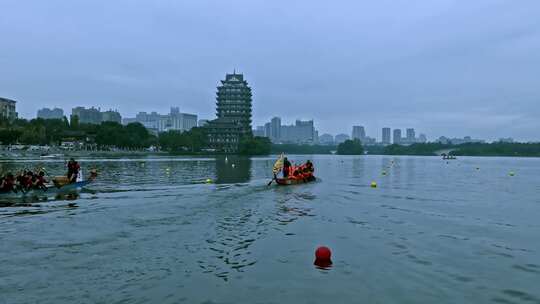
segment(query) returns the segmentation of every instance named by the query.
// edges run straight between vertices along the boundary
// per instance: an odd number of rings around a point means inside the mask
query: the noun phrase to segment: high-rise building
[[[391,129],[387,127],[383,127],[385,128],[382,128],[382,143],[386,145],[390,144],[391,142]]]
[[[58,108],[51,109],[47,108],[43,108],[37,111],[37,118],[48,119],[63,119],[64,117],[64,113],[62,109]]]
[[[0,117],[9,121],[12,121],[16,119],[18,115],[17,116],[16,107],[16,101],[5,98],[0,98]]]
[[[270,123],[271,125],[271,130],[269,138],[270,138],[272,142],[279,142],[281,139],[281,118],[277,117],[273,117],[275,118],[272,118]]]
[[[317,133],[315,129],[313,120],[305,121],[300,120],[296,120],[295,125],[281,125],[281,141],[286,142],[297,143],[312,144],[317,142]]]
[[[394,129],[393,132],[393,143],[396,144],[400,144],[402,143],[401,130],[399,129]]]
[[[76,107],[72,109],[72,113],[71,117],[77,116],[79,120],[79,123],[94,124],[100,124],[103,122],[113,122],[122,123],[122,118],[119,112],[110,110],[103,112],[98,108],[91,107],[91,108],[80,107]]]
[[[265,123],[264,128],[265,137],[266,137],[270,138],[272,133],[271,123],[269,122],[267,123]]]
[[[252,134],[251,122],[252,114],[252,94],[251,89],[242,74],[238,74],[235,72],[232,74],[227,74],[224,80],[221,81],[221,85],[217,87],[216,108],[217,119],[209,122],[205,129],[210,147],[214,149],[226,152],[234,152],[238,149],[238,145],[241,138]]]
[[[111,122],[122,123],[122,118],[119,112],[117,111],[110,110],[101,113],[101,121],[104,122]]]
[[[345,141],[350,139],[349,135],[345,134],[339,134],[335,136],[335,144],[339,144],[345,142]]]
[[[363,142],[365,140],[366,136],[365,130],[363,126],[353,126],[352,134],[351,138],[353,139],[357,139]]]
[[[84,107],[76,107],[72,109],[72,117],[77,116],[79,120],[79,123],[92,124],[100,124],[102,121],[102,114],[99,109],[97,109],[93,107],[87,109]]]
[[[188,131],[197,126],[197,115],[185,113],[181,113],[178,107],[172,107],[169,115],[170,125],[169,129],[171,130]]]
[[[135,121],[140,123],[146,128],[154,132],[158,132],[160,117],[161,115],[154,111],[154,112],[149,113],[145,112],[140,112],[136,115],[135,120]]]
[[[266,137],[265,133],[265,129],[264,126],[257,126],[255,130],[253,130],[253,135],[259,137]]]
[[[135,118],[123,119],[124,124],[131,122],[139,122],[148,129],[156,133],[161,132],[165,132],[171,130],[184,131],[188,131],[195,127],[203,125],[206,120],[197,121],[198,118],[196,114],[181,113],[179,107],[171,107],[169,114],[162,115],[156,112],[146,113],[148,112],[139,112]]]
[[[415,132],[414,128],[407,128],[406,131],[406,138],[408,142],[413,143],[415,142],[415,137],[416,139]]]

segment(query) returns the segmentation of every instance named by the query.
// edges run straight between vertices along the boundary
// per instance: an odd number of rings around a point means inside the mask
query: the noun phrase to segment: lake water
[[[540,303],[540,159],[498,158],[462,158],[447,162],[435,157],[337,156],[312,156],[319,182],[287,187],[267,186],[275,158],[191,158],[81,159],[83,169],[97,168],[100,174],[98,181],[76,197],[68,196],[0,208],[0,303],[368,303]],[[53,174],[63,174],[63,161],[38,161],[0,162],[3,171],[44,166]],[[333,265],[326,270],[313,266],[315,250],[320,244],[332,248]],[[304,161],[308,156],[291,156],[293,160]],[[208,178],[214,179],[214,184],[203,183]],[[379,187],[369,187],[373,180]]]

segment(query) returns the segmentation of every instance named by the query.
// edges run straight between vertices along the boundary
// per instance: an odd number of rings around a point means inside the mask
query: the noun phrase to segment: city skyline
[[[393,134],[387,133],[388,138],[385,140],[384,130],[389,129],[388,133],[396,130],[409,132],[412,130],[413,138],[420,139],[420,141],[411,141],[414,142],[428,142],[445,141],[443,139],[458,141],[472,137],[470,135],[458,136],[439,135],[428,137],[423,133],[419,133],[419,137],[415,137],[416,128],[395,128],[383,127],[379,135],[375,132],[367,132],[365,126],[351,125],[353,135],[356,128],[360,128],[363,135],[368,140],[368,144],[377,143],[387,144],[394,143]],[[151,119],[141,118],[137,118],[141,115],[153,115],[157,117],[165,118],[169,116],[174,112],[181,115],[185,115],[194,116],[193,120],[198,121],[197,126],[201,127],[209,121],[208,119],[197,119],[198,114],[180,113],[180,107],[171,105],[169,114],[160,114],[156,111],[147,112],[141,111],[136,113],[135,117],[126,117],[116,110],[108,110],[101,113],[119,113],[122,125],[133,122],[140,122],[151,130],[165,131],[167,128],[157,126],[158,122]],[[275,121],[279,121],[279,124],[283,127],[293,127],[295,124],[287,125],[281,125],[281,116],[273,116],[270,122],[262,125],[258,125],[254,124],[252,130],[255,136],[266,136],[267,128],[272,127],[272,135],[282,131],[276,131]],[[340,135],[345,135],[354,140],[355,136],[351,136],[342,130],[335,133],[327,132],[321,132],[315,127],[315,123],[314,119],[308,120],[294,119],[296,123],[304,123],[308,122],[312,124],[314,132],[319,136],[324,135],[330,135],[333,137]],[[37,118],[50,119],[59,117],[46,117],[52,114],[39,115],[44,111],[63,111],[62,108],[55,107],[53,108],[44,107],[37,110],[37,114],[33,118]],[[514,141],[514,137],[500,137],[500,136],[490,141]],[[400,137],[404,140],[396,142],[403,144],[410,144],[408,133],[405,137]],[[73,111],[80,108],[85,109],[84,105],[72,108],[71,115],[66,113],[63,117],[69,118],[73,113]],[[93,106],[89,106],[86,110],[94,110],[101,111],[101,107]],[[177,128],[180,130],[187,130],[195,126],[190,122],[189,127]],[[145,123],[150,121],[150,124],[156,124],[156,127],[149,126]],[[484,141],[484,139],[478,140],[473,141]],[[361,136],[356,138],[361,140]]]
[[[507,136],[496,134],[486,137],[477,136],[470,132],[466,132],[462,133],[457,133],[449,132],[437,134],[432,134],[430,131],[427,137],[428,141],[436,141],[441,137],[456,138],[475,137],[482,138],[488,141],[497,141],[503,138],[511,138],[514,140],[526,142],[535,142],[540,141],[540,139],[528,139],[524,140],[519,137]],[[75,103],[73,107],[68,108],[69,111],[65,111],[63,107],[47,105],[35,109],[33,115],[26,116],[21,114],[19,107],[22,104],[18,100],[17,105],[17,112],[20,118],[25,118],[29,119],[38,118],[37,112],[46,109],[59,109],[64,111],[64,116],[69,118],[71,110],[78,107],[89,108],[106,108],[99,105],[90,103],[83,105],[80,103]],[[117,109],[113,110],[121,114],[122,118],[133,117],[138,114],[146,112],[150,113],[155,112],[161,113],[171,109],[171,107],[179,107],[168,105],[163,111],[150,107],[144,109],[150,109],[145,111],[134,110],[132,109],[129,113],[133,112],[135,115],[127,115]],[[383,141],[383,137],[380,130],[369,132],[365,131],[366,136],[376,139],[378,143]],[[333,131],[323,130],[319,134],[330,134],[334,136],[348,132],[345,130],[332,128]],[[276,117],[283,119],[282,117],[294,117],[286,120],[296,121],[297,120],[311,120],[315,121],[315,119],[300,118],[297,116],[284,116],[276,115],[272,117]],[[264,125],[265,122],[264,117],[253,121],[254,131],[256,126]],[[204,121],[209,120],[212,114],[204,115],[194,114]],[[343,125],[350,128],[356,127],[358,123],[352,122]],[[391,123],[377,123],[377,125],[383,126],[378,129],[381,129],[387,128],[384,126],[391,125]],[[404,126],[400,127],[399,126],[395,128],[406,130],[408,127]],[[369,127],[365,127],[365,129],[374,129]],[[392,133],[395,127],[391,127]],[[319,131],[322,129],[318,128],[316,129]]]

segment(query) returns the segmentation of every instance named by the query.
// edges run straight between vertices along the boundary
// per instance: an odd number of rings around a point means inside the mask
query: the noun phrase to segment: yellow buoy
[[[377,187],[377,183],[374,181],[370,183],[372,184],[370,185],[372,188],[376,188]]]
[[[206,178],[206,183],[208,184],[212,183],[212,179],[208,178],[207,180]]]

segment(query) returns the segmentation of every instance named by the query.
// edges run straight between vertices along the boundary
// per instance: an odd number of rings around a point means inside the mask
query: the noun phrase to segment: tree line
[[[78,141],[87,143],[96,144],[98,148],[111,147],[137,149],[147,148],[151,146],[159,146],[162,150],[174,153],[193,154],[204,153],[204,149],[209,145],[203,128],[194,128],[185,132],[174,130],[160,133],[156,136],[150,132],[141,124],[136,122],[125,125],[114,122],[104,122],[100,124],[88,124],[80,123],[77,116],[73,116],[70,121],[65,117],[61,119],[43,119],[39,118],[30,120],[18,119],[11,122],[4,119],[0,120],[0,144],[5,145],[21,144],[28,145],[59,145],[64,141]],[[270,153],[271,146],[270,141],[266,138],[247,136],[240,140],[238,153],[245,155],[262,155]]]
[[[540,157],[540,143],[516,143],[494,142],[492,143],[470,143],[455,145],[436,143],[420,143],[404,146],[395,144],[384,147],[368,147],[368,154],[397,155],[408,155],[431,156],[435,156],[439,154],[443,151],[451,155],[460,156],[504,156],[527,157]]]
[[[115,146],[121,148],[146,148],[157,143],[157,138],[153,135],[140,123],[132,123],[125,126],[114,122],[104,122],[100,124],[83,124],[79,123],[78,119],[75,115],[69,122],[67,118],[59,119],[43,119],[39,118],[30,120],[21,119],[17,119],[11,122],[4,120],[0,120],[0,142],[4,145],[16,144],[37,145],[60,145],[62,141],[79,141],[83,142],[94,143],[100,147],[111,146]]]

